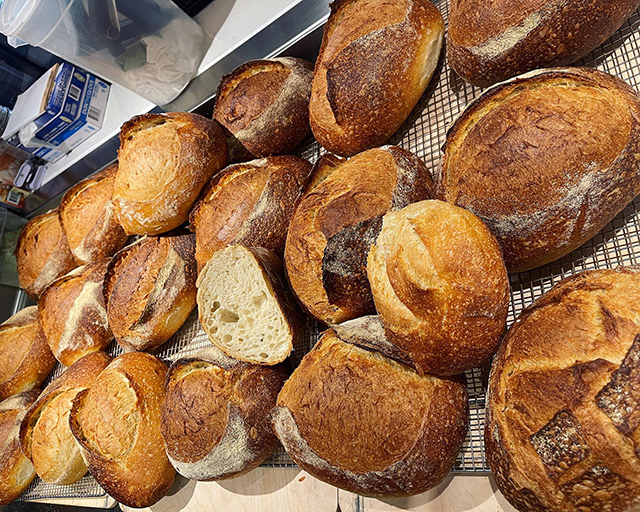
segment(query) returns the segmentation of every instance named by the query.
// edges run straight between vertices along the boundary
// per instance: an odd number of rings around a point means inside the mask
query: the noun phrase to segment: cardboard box
[[[86,140],[100,129],[102,125],[110,87],[107,83],[86,71],[67,63],[57,64],[37,81],[18,98],[3,137],[14,144],[18,141],[19,148],[53,163]]]

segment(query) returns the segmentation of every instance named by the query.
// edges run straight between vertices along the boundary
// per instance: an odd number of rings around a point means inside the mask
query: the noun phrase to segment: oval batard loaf
[[[77,267],[78,263],[74,258],[69,247],[66,236],[60,222],[58,210],[54,209],[43,215],[38,216],[30,220],[24,227],[18,239],[15,251],[17,263],[17,269],[20,285],[32,299],[37,300],[42,292],[55,280]]]
[[[347,156],[384,143],[403,123],[425,90],[433,74],[441,52],[444,32],[444,22],[438,9],[428,0],[336,0],[331,5],[331,14],[325,28],[319,55],[315,66],[309,110],[311,130],[318,142],[330,152]]]
[[[119,223],[112,200],[115,177],[117,169],[117,162],[98,173],[72,187],[64,194],[59,207],[59,215],[72,253],[77,261],[85,264],[105,257],[109,257],[125,246],[128,237]]]
[[[213,117],[223,126],[255,157],[262,157],[289,153],[310,134],[309,119],[309,102],[313,72],[313,65],[306,60],[289,57],[248,61],[223,77],[217,91]]]
[[[36,473],[47,483],[66,485],[75,483],[86,473],[87,469],[80,452],[80,447],[73,436],[69,426],[69,416],[73,402],[78,392],[89,387],[102,371],[111,362],[111,357],[103,352],[95,352],[81,358],[45,389],[35,403],[31,406],[22,422],[20,430],[20,441],[23,452],[33,463]]]
[[[270,414],[276,403],[277,396],[288,374],[281,366],[267,367],[240,362],[225,355],[213,346],[191,357],[180,359],[173,363],[169,370],[166,385],[167,393],[162,406],[162,433],[169,458],[177,472],[186,477],[197,480],[217,480],[243,475],[261,464],[279,444],[271,428]]]
[[[433,185],[431,176],[425,165],[409,152],[394,145],[365,151],[346,161],[330,156],[321,160],[312,179],[313,186],[302,198],[296,207],[289,228],[285,251],[285,263],[289,282],[299,301],[309,313],[326,324],[334,324],[375,311],[366,274],[366,260],[369,249],[379,233],[382,215],[391,210],[399,209],[411,203],[432,197]]]
[[[299,198],[311,172],[312,165],[304,159],[294,156],[276,156],[230,166],[214,177],[208,190],[198,202],[190,215],[191,229],[196,233],[196,258],[199,270],[203,268],[214,252],[228,245],[240,245],[262,247],[273,250],[280,258],[283,254],[287,231],[295,204]]]
[[[525,271],[557,259],[577,248],[597,233],[640,192],[640,101],[632,88],[616,77],[588,68],[560,68],[536,71],[491,88],[470,105],[448,131],[440,173],[437,182],[437,198],[468,209],[484,221],[501,246],[509,272]]]
[[[36,476],[32,463],[22,452],[19,439],[20,425],[30,406],[35,402],[40,392],[38,389],[13,395],[0,403],[0,505],[5,505],[13,501],[24,492]]]
[[[49,347],[38,318],[38,306],[30,306],[20,311],[0,325],[0,401],[18,393],[29,391],[40,386],[54,368],[56,361]]]
[[[175,472],[167,457],[161,435],[161,405],[165,395],[164,385],[167,369],[163,362],[147,353],[136,352],[122,355],[113,360],[88,389],[79,392],[73,402],[69,423],[73,434],[82,447],[84,458],[93,477],[111,496],[124,505],[137,508],[148,507],[160,500],[172,486],[175,476]]]
[[[56,359],[66,366],[70,366],[79,359],[89,353],[105,349],[114,337],[109,326],[103,290],[104,282],[110,259],[104,258],[74,270],[56,281],[43,293],[38,305],[40,321],[48,343]]]
[[[483,87],[506,79],[533,69],[570,64],[592,51],[610,37],[640,5],[639,0],[558,0],[551,2],[539,0],[501,0],[497,1],[475,0],[451,0],[449,14],[447,38],[447,58],[453,69],[468,82]]]
[[[255,364],[274,365],[285,360],[304,331],[305,319],[285,285],[282,262],[273,252],[263,248],[250,248],[237,245],[230,246],[215,253],[198,276],[197,287],[197,301],[200,321],[211,342],[226,354],[239,360]]]
[[[169,231],[186,222],[192,207],[206,183],[227,164],[228,152],[224,133],[218,123],[195,114],[175,112],[163,114],[147,114],[133,118],[122,126],[120,134],[119,165],[114,184],[113,201],[121,224],[127,234],[155,235]]]
[[[379,237],[369,253],[367,271],[376,307],[389,340],[405,351],[419,370],[440,375],[454,375],[481,365],[495,353],[505,329],[509,302],[509,283],[506,270],[498,244],[482,221],[468,211],[440,201],[423,201],[385,215]]]
[[[145,237],[116,254],[110,263],[104,283],[104,295],[107,305],[107,315],[109,323],[118,344],[127,351],[136,350],[149,350],[157,347],[168,340],[184,323],[196,305],[196,283],[195,236],[191,234],[176,234],[157,237]]]
[[[640,499],[640,433],[639,427],[640,365],[640,318],[638,314],[638,298],[640,294],[640,268],[582,272],[562,281],[521,313],[510,329],[493,363],[489,384],[485,439],[487,459],[499,488],[510,503],[523,512],[541,512],[634,511]]]
[[[299,466],[321,480],[354,493],[371,496],[408,496],[421,493],[439,484],[450,471],[466,436],[468,417],[468,401],[466,388],[460,378],[441,378],[429,375],[422,376],[413,370],[370,348],[374,346],[384,350],[387,344],[383,330],[376,317],[362,317],[331,328],[304,358],[282,389],[273,415],[276,434],[289,454]]]

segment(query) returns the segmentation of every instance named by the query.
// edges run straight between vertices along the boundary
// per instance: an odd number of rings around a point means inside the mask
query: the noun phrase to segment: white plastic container
[[[196,73],[204,53],[204,33],[200,26],[169,0],[3,0],[0,9],[0,32],[11,38],[22,40],[34,46],[39,46],[56,55],[109,81],[130,89],[156,104],[163,105],[175,99]]]

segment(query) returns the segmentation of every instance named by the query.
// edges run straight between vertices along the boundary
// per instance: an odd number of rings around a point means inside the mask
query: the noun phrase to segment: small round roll
[[[119,221],[127,234],[154,235],[170,231],[186,222],[192,207],[206,183],[227,164],[228,152],[225,136],[218,123],[195,114],[175,112],[163,114],[148,114],[134,117],[123,125],[120,134],[119,165],[115,180],[113,198]]]
[[[240,476],[255,468],[265,460],[279,443],[271,428],[269,416],[276,402],[276,398],[288,375],[282,366],[268,367],[243,363],[226,356],[216,348],[212,347],[189,358],[179,359],[170,367],[166,383],[167,392],[162,408],[162,433],[169,458],[176,471],[187,478],[198,480],[218,480]]]
[[[66,235],[59,220],[58,209],[54,209],[43,215],[38,216],[30,220],[24,227],[18,239],[15,252],[17,263],[17,272],[21,286],[30,297],[37,301],[42,292],[55,280],[77,267],[78,263],[71,252]]]
[[[468,419],[468,400],[466,388],[461,378],[442,378],[421,374],[389,357],[395,351],[386,339],[377,317],[362,317],[336,326],[325,333],[313,349],[304,358],[280,392],[273,415],[276,434],[289,454],[299,466],[314,476],[330,484],[358,494],[370,496],[409,496],[421,493],[439,484],[451,469],[466,436]]]
[[[41,386],[56,364],[56,360],[48,344],[38,318],[38,306],[30,306],[20,311],[0,325],[0,401],[5,399],[12,395],[34,389]]]
[[[509,285],[507,273],[500,249],[496,240],[482,221],[468,211],[440,201],[423,201],[384,216],[380,235],[368,254],[367,271],[376,307],[389,340],[405,351],[420,371],[442,375],[454,375],[482,364],[495,353],[505,329],[509,300]]]

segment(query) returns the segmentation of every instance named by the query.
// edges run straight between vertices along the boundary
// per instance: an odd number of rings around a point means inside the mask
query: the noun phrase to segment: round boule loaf
[[[275,432],[289,454],[299,466],[321,480],[354,493],[371,496],[409,496],[421,493],[439,484],[451,469],[466,436],[468,417],[468,401],[466,388],[460,377],[441,378],[430,375],[422,375],[384,355],[390,347],[377,317],[362,317],[336,326],[325,333],[316,345],[304,358],[280,392],[273,415]]]
[[[119,164],[114,184],[113,199],[119,221],[127,234],[154,235],[170,231],[187,221],[192,207],[206,183],[227,164],[228,153],[226,140],[221,127],[215,122],[195,114],[179,112],[162,114],[147,114],[133,118],[122,126],[120,134]]]
[[[271,428],[270,414],[276,403],[277,396],[288,374],[282,366],[268,367],[241,362],[226,356],[218,349],[213,346],[193,356],[177,360],[170,367],[166,383],[167,392],[162,407],[162,433],[169,459],[178,473],[188,478],[198,480],[218,480],[243,475],[261,464],[279,444]]]
[[[85,264],[102,258],[112,256],[126,244],[128,237],[119,222],[112,202],[113,190],[117,168],[117,163],[71,187],[64,195],[59,206],[59,215],[71,251],[77,261]]]
[[[486,456],[497,485],[509,502],[522,512],[543,512],[627,511],[636,510],[640,501],[640,406],[640,317],[638,313],[638,298],[640,294],[640,268],[620,268],[616,270],[585,271],[563,280],[522,312],[507,334],[494,360],[489,381],[485,436]]]
[[[18,239],[15,251],[17,263],[17,269],[20,285],[31,298],[37,301],[42,292],[55,280],[77,267],[78,263],[73,256],[59,218],[58,209],[54,209],[45,214],[32,218],[24,227]]]
[[[440,201],[430,200],[413,204],[384,216],[382,229],[375,244],[369,252],[367,271],[376,307],[388,338],[408,355],[420,371],[442,375],[454,375],[481,365],[493,355],[505,330],[509,301],[509,283],[506,270],[498,244],[482,221],[468,211]]]
[[[248,61],[223,77],[217,91],[213,117],[223,126],[256,158],[289,153],[310,134],[309,119],[309,102],[313,72],[313,65],[306,60],[290,57]]]
[[[366,260],[369,249],[379,233],[382,215],[391,210],[395,210],[432,196],[433,186],[432,178],[424,163],[408,151],[395,146],[386,146],[363,152],[346,161],[330,157],[321,160],[312,179],[314,186],[307,191],[295,208],[287,237],[284,258],[289,282],[299,301],[309,313],[326,324],[334,324],[375,311],[366,274]]]
[[[471,211],[485,222],[500,244],[509,272],[519,272],[534,268],[557,259],[577,248],[597,233],[640,192],[640,100],[632,88],[616,77],[588,68],[557,68],[536,71],[493,87],[469,105],[448,132],[440,173],[437,179],[436,197]]]

